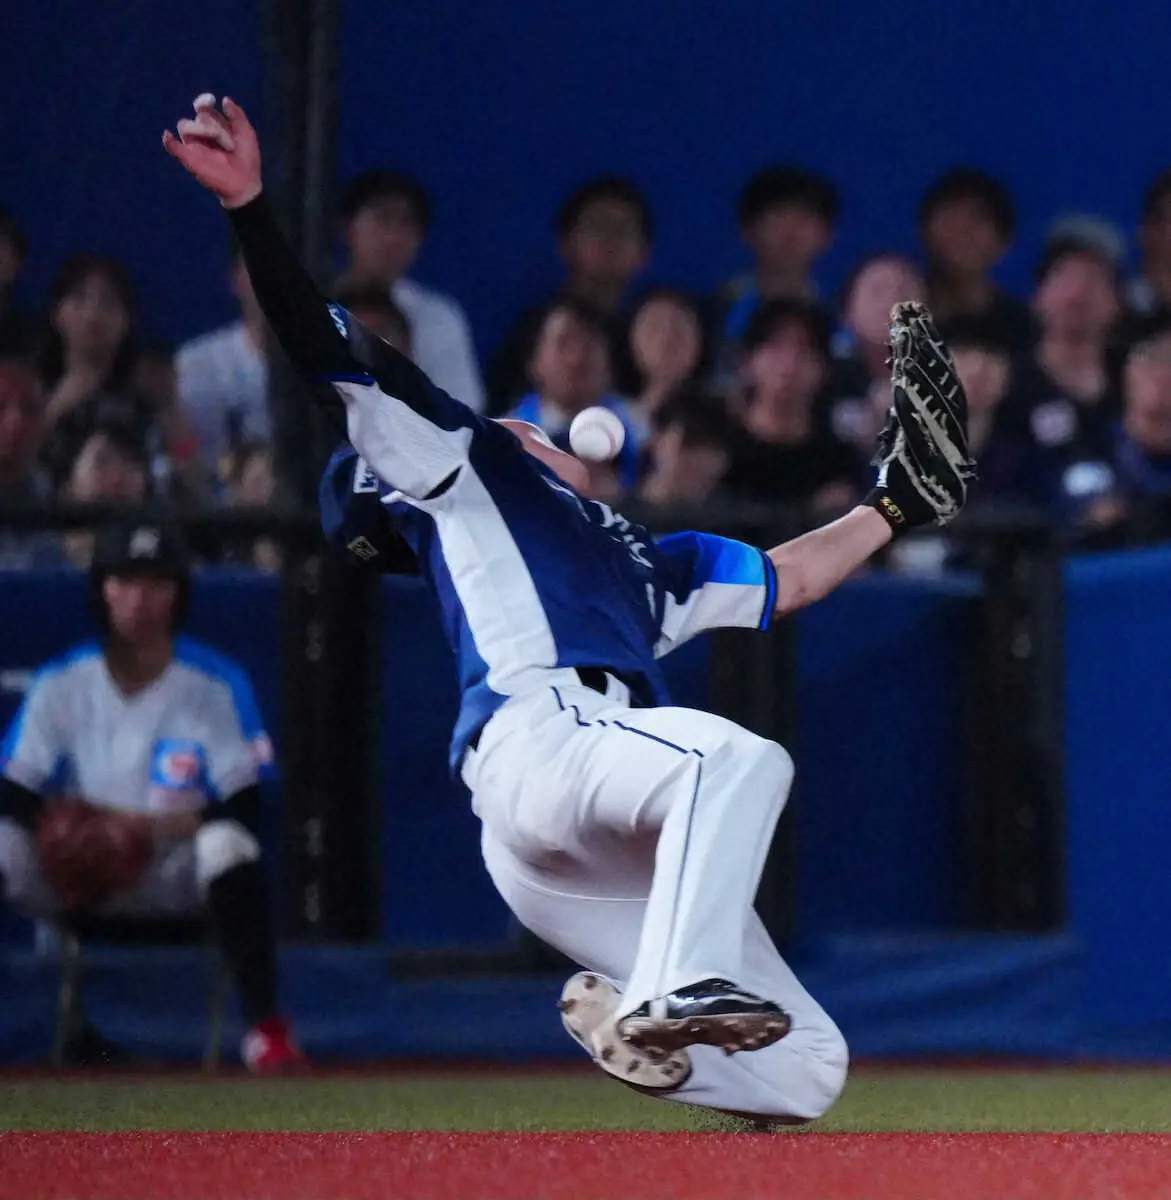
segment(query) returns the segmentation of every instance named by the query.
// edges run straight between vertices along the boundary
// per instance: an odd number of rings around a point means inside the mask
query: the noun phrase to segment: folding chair
[[[86,945],[141,946],[161,946],[203,944],[207,948],[208,968],[207,1028],[202,1059],[203,1068],[211,1072],[219,1066],[230,984],[230,974],[209,934],[206,921],[179,919],[140,920],[75,918],[57,922],[54,927],[59,941],[60,985],[50,1062],[55,1069],[64,1066],[64,1053],[70,1035],[84,1020],[81,991]]]

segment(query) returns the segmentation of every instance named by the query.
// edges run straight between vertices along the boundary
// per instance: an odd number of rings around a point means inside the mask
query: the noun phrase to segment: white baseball
[[[616,457],[623,447],[626,435],[624,426],[620,418],[611,410],[598,406],[585,409],[575,417],[569,431],[570,446],[577,457],[589,462],[606,462]]]

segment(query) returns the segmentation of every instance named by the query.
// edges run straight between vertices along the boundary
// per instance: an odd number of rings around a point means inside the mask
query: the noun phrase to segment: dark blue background
[[[1004,267],[1004,279],[1023,289],[1040,239],[1052,217],[1069,210],[1098,211],[1132,228],[1146,179],[1170,161],[1171,93],[1166,84],[1171,15],[1161,0],[1036,0],[1007,9],[978,0],[803,0],[799,3],[596,0],[511,0],[507,7],[468,0],[346,0],[343,36],[342,125],[338,153],[344,173],[391,161],[419,174],[436,195],[437,221],[417,273],[465,301],[482,347],[492,344],[511,315],[556,277],[548,222],[559,197],[584,177],[600,171],[628,171],[647,188],[662,229],[652,274],[707,288],[743,262],[731,216],[736,192],[750,170],[770,160],[792,158],[832,174],[843,186],[844,212],[839,242],[824,264],[823,284],[834,287],[850,263],[868,248],[914,245],[913,212],[924,185],[940,170],[961,159],[1001,174],[1019,196],[1021,243]],[[215,207],[158,149],[158,136],[200,90],[229,91],[262,117],[256,12],[250,3],[208,0],[193,11],[144,0],[102,6],[80,0],[47,0],[40,5],[7,6],[0,48],[7,112],[0,129],[0,202],[14,208],[32,231],[34,254],[27,283],[35,296],[65,251],[92,246],[124,256],[143,282],[152,324],[169,336],[188,335],[228,317],[233,307],[223,282],[223,226]]]

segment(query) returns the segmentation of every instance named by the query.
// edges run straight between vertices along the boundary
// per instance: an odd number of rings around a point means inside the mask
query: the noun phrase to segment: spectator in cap
[[[1171,168],[1159,173],[1150,183],[1145,193],[1139,236],[1142,259],[1140,275],[1132,281],[1128,289],[1127,298],[1131,309],[1141,316],[1149,316],[1161,312],[1171,312]]]
[[[528,371],[536,338],[549,305],[561,299],[572,299],[589,307],[605,321],[614,386],[622,394],[633,395],[639,382],[628,353],[629,317],[626,309],[632,284],[648,263],[654,236],[653,216],[645,198],[635,182],[620,176],[604,176],[584,182],[562,202],[554,222],[557,250],[566,274],[554,297],[521,313],[502,341],[493,359],[490,384],[492,413],[504,412],[534,385]]]
[[[946,172],[929,187],[919,204],[919,231],[927,253],[928,300],[933,314],[941,326],[956,317],[978,317],[1013,353],[1027,353],[1033,341],[1033,324],[1027,307],[997,286],[992,273],[1010,248],[1015,230],[1015,214],[1011,196],[1003,184],[980,171],[960,166]]]
[[[721,356],[722,366],[727,370],[733,350],[744,336],[757,310],[766,300],[783,299],[817,302],[819,292],[811,274],[814,266],[833,241],[840,206],[836,186],[825,177],[789,164],[764,168],[750,179],[739,196],[737,218],[740,235],[753,257],[752,271],[734,279],[722,289],[718,300],[723,314],[720,325],[724,351]]]
[[[433,205],[419,182],[396,170],[375,169],[356,176],[343,188],[339,205],[341,228],[348,256],[341,287],[375,287],[387,290],[410,324],[414,360],[439,387],[477,411],[484,411],[484,392],[469,323],[464,312],[455,300],[423,285],[408,276],[431,225]]]
[[[16,283],[27,257],[27,240],[23,229],[13,214],[6,209],[0,208],[0,357],[30,357],[38,341],[40,326],[34,317],[17,306],[15,298]]]

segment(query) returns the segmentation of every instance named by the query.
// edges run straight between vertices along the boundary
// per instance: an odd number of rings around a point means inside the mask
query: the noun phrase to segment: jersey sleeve
[[[245,788],[276,776],[272,744],[263,724],[251,684],[242,670],[234,664],[225,662],[204,713],[203,741],[205,756],[206,784],[213,801],[226,799]]]
[[[664,598],[655,657],[662,656],[701,632],[716,628],[740,627],[764,630],[769,627],[776,604],[777,582],[775,565],[762,550],[740,542],[705,533],[687,532],[667,536],[657,544],[664,577]]]
[[[258,301],[276,337],[300,377],[333,400],[326,407],[336,411],[340,399],[346,432],[354,447],[388,485],[415,499],[427,498],[465,464],[473,437],[483,428],[480,418],[469,408],[435,386],[417,366],[366,328],[341,306],[327,302],[294,255],[263,195],[229,214]]]
[[[418,574],[416,557],[394,526],[382,502],[382,485],[377,475],[353,449],[347,446],[335,452],[325,470],[319,486],[319,504],[323,533],[332,551],[351,562],[380,573],[393,574]]]
[[[43,795],[50,791],[68,757],[68,716],[64,709],[59,672],[45,672],[35,678],[0,747],[0,769],[5,777],[27,789]]]

